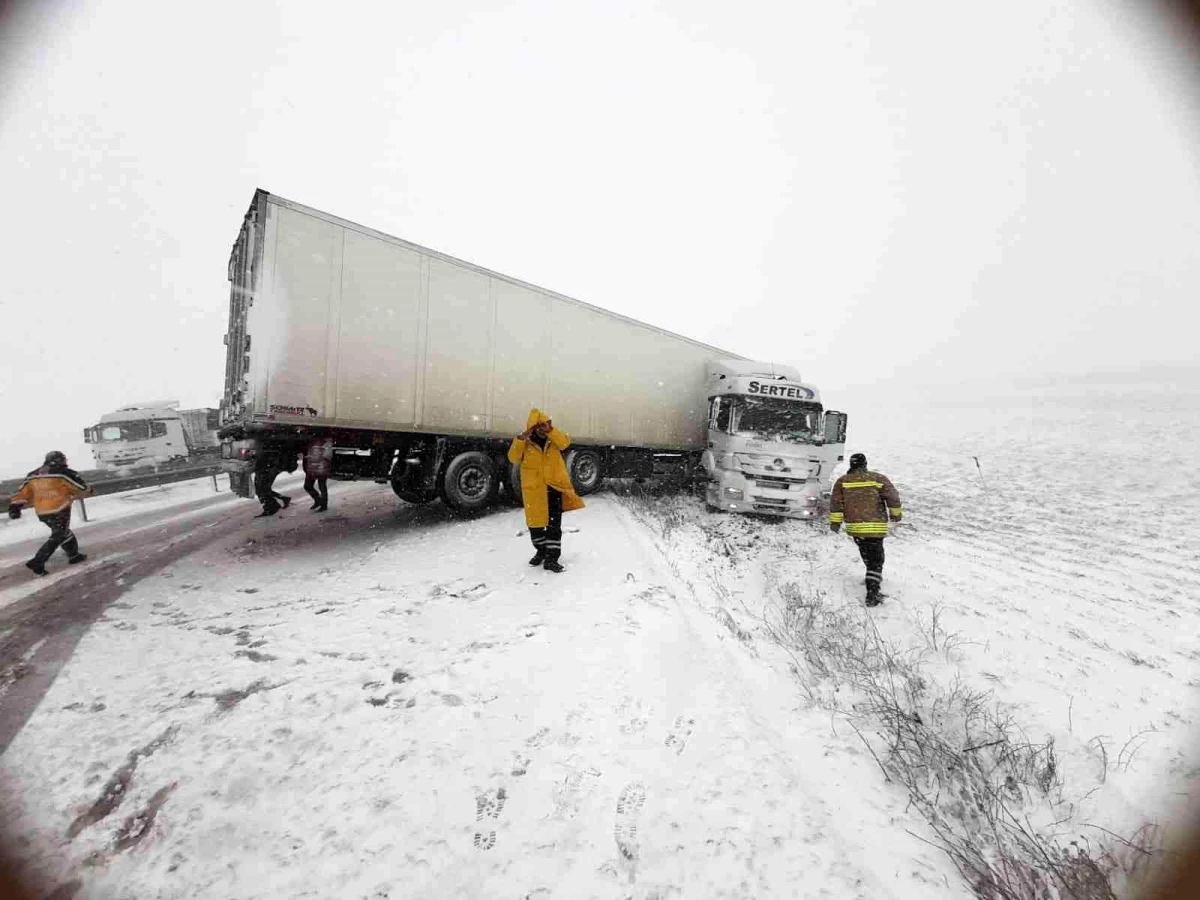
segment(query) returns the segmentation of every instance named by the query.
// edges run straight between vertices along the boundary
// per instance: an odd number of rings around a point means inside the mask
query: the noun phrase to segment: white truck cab
[[[797,369],[789,366],[741,360],[717,360],[709,364],[706,382],[709,405],[708,445],[699,462],[708,477],[705,500],[710,509],[814,519],[825,511],[832,486],[832,472],[844,456],[847,416],[840,412],[824,410],[816,387],[803,382]]]
[[[114,470],[141,466],[160,465],[185,460],[199,451],[208,450],[215,451],[219,445],[214,427],[208,429],[210,410],[180,410],[178,400],[130,404],[100,417],[99,423],[84,430],[84,441],[90,444],[99,469]]]

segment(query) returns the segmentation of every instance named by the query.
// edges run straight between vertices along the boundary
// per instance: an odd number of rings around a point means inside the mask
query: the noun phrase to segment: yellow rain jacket
[[[544,450],[531,440],[514,439],[507,456],[511,463],[520,465],[520,478],[527,525],[531,528],[543,528],[547,526],[549,517],[547,486],[563,493],[563,512],[584,508],[584,504],[571,483],[562,454],[570,445],[569,435],[557,429],[550,430]],[[550,421],[549,417],[537,409],[532,409],[527,422],[527,430],[539,424]]]

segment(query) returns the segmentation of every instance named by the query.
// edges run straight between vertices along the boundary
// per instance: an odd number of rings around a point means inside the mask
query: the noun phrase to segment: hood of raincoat
[[[531,429],[537,425],[551,421],[550,416],[540,410],[532,408],[527,420],[527,429]]]

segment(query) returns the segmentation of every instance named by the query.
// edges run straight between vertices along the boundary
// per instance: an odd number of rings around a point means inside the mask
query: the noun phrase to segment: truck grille
[[[758,496],[752,497],[755,507],[760,505],[774,507],[786,507],[790,502],[784,498],[773,498]]]
[[[751,479],[761,487],[785,490],[790,490],[793,485],[797,486],[805,484],[807,479],[803,477],[792,477],[746,473],[747,479]]]

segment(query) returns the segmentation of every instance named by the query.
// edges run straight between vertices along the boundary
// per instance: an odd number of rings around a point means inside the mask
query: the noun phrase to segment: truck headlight
[[[724,494],[727,499],[736,500],[744,500],[744,493],[741,489],[729,488],[728,487],[724,489]]]

